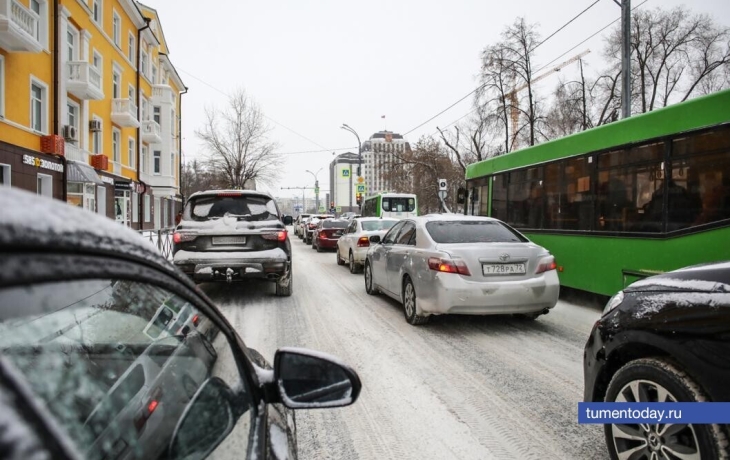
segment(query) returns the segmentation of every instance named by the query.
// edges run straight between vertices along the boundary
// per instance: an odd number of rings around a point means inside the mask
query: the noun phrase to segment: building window
[[[149,119],[149,103],[147,98],[143,96],[141,98],[141,111],[142,121],[148,121]]]
[[[68,126],[76,128],[77,133],[79,126],[79,114],[80,110],[79,106],[73,103],[69,102],[67,104],[67,117],[68,121],[67,122]]]
[[[113,162],[121,162],[120,153],[120,145],[121,133],[118,129],[114,128],[112,131],[112,144]]]
[[[120,87],[121,81],[121,76],[119,72],[115,70],[114,69],[113,74],[112,82],[113,86],[112,97],[115,99],[119,99],[121,96],[121,91]]]
[[[128,160],[127,164],[131,167],[129,168],[134,168],[135,166],[135,155],[136,151],[135,146],[136,146],[135,139],[131,138],[128,138]]]
[[[79,37],[79,32],[70,24],[68,24],[67,29],[67,59],[69,62],[77,60],[78,53]]]
[[[106,215],[106,202],[107,204],[106,195],[106,187],[102,186],[96,186],[97,196],[97,213],[102,215]]]
[[[102,20],[102,0],[93,0],[92,9],[92,17],[93,19],[97,24],[101,24]]]
[[[113,36],[113,40],[114,44],[120,47],[121,39],[121,18],[115,10],[113,13],[113,26],[112,30]]]
[[[153,154],[154,158],[154,160],[153,173],[159,175],[161,172],[161,151],[157,150],[155,150]]]
[[[133,191],[132,196],[132,222],[138,222],[139,208],[139,194]]]
[[[52,178],[50,175],[40,174],[40,172],[37,176],[37,194],[40,195],[52,198],[53,196],[53,187]]]
[[[147,75],[147,64],[148,56],[146,52],[147,51],[142,50],[141,52],[140,73],[146,77]]]
[[[134,102],[136,99],[136,94],[135,87],[131,85],[129,85],[128,90],[128,99],[134,103]],[[135,106],[136,108],[136,103]]]
[[[153,117],[154,121],[161,125],[161,107],[159,106],[154,106],[153,109]]]
[[[0,188],[5,187],[10,187],[11,183],[11,166],[7,164],[0,164]]]
[[[92,152],[96,154],[102,153],[102,142],[103,140],[101,131],[92,132]],[[102,120],[98,117],[94,116],[93,119],[101,123]]]
[[[172,132],[172,136],[175,136],[175,112],[173,108],[171,111],[170,130],[171,134]]]
[[[98,70],[100,75],[101,75],[101,81],[103,81],[103,61],[102,57],[98,52],[94,50],[93,55],[93,61],[92,63],[94,67]]]
[[[39,82],[33,80],[31,83],[31,93],[30,97],[31,107],[30,113],[31,117],[31,128],[38,132],[44,133],[46,130],[46,115],[47,109],[46,105],[47,101],[47,87]]]
[[[0,118],[4,118],[4,112],[5,90],[4,86],[5,86],[4,62],[4,57],[0,54]]]
[[[128,36],[128,58],[131,63],[135,63],[135,39],[134,35],[130,32]]]
[[[146,194],[144,196],[144,222],[150,222],[151,217],[150,200],[150,196]]]
[[[154,84],[156,84],[157,80],[158,69],[157,66],[153,64],[152,67],[152,81],[150,81]]]
[[[96,211],[95,187],[94,183],[68,182],[67,189],[67,202],[73,206],[79,207],[94,212]]]
[[[170,173],[170,175],[174,177],[175,175],[176,168],[175,167],[175,153],[171,153]]]
[[[148,148],[147,146],[143,146],[141,150],[141,172],[146,173],[147,173],[148,167]]]

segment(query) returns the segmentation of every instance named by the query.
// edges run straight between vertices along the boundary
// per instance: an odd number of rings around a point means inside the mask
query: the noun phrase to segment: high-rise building
[[[368,196],[383,192],[393,191],[397,192],[400,190],[393,190],[392,184],[388,179],[387,173],[391,171],[396,161],[396,156],[410,152],[411,148],[409,143],[404,139],[402,135],[389,131],[382,131],[374,133],[362,146],[363,168],[362,172],[364,177]]]

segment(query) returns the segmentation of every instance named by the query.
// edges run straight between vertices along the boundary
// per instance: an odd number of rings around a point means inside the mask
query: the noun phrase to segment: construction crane
[[[511,145],[513,146],[512,151],[516,146],[517,130],[517,126],[519,118],[519,109],[517,97],[517,93],[528,87],[528,84],[524,84],[512,90],[506,97],[510,101],[511,111],[511,121],[512,141]],[[548,71],[532,79],[530,83],[531,85],[551,75],[555,72],[559,72],[563,68],[568,65],[579,60],[583,57],[591,52],[590,49],[586,49],[585,51],[559,64]]]

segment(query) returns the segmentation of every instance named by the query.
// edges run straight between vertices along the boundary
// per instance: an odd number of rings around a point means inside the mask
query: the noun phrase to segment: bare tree
[[[180,182],[181,186],[181,192],[185,198],[196,192],[213,189],[219,189],[227,187],[223,181],[196,159],[183,164],[182,173]]]
[[[196,133],[203,142],[207,151],[207,165],[213,174],[222,178],[226,187],[237,188],[244,188],[252,182],[273,183],[277,178],[282,158],[275,153],[276,144],[268,140],[270,130],[259,107],[249,98],[243,90],[239,90],[229,98],[229,104],[226,110],[220,110],[213,108],[206,109],[206,123]]]

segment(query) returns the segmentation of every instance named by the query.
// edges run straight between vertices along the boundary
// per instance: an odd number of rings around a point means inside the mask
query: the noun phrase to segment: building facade
[[[358,181],[357,173],[358,159],[358,154],[349,152],[337,156],[330,164],[329,169],[330,198],[326,201],[329,201],[328,208],[334,203],[334,207],[340,209],[339,214],[346,212],[359,212],[359,207],[356,202],[357,188],[358,184],[363,185],[363,183]]]
[[[402,135],[388,131],[381,131],[373,134],[362,146],[363,168],[362,172],[365,179],[366,188],[368,196],[383,192],[398,192],[398,190],[394,190],[390,180],[388,178],[387,173],[392,170],[397,155],[401,155],[411,151],[410,144],[404,139]]]
[[[138,230],[171,226],[176,212],[182,206],[179,188],[181,95],[187,90],[172,65],[156,11],[132,0],[0,0],[0,185],[17,187],[56,198],[107,216]]]

